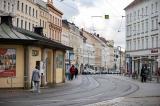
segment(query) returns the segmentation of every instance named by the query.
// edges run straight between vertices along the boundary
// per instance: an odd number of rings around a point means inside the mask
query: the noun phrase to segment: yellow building
[[[39,31],[35,33],[24,29],[18,28],[13,28],[11,24],[12,22],[12,17],[8,16],[3,16],[1,21],[0,28],[0,61],[0,88],[8,88],[12,87],[29,88],[31,85],[31,79],[32,71],[34,68],[36,64],[40,65],[40,70],[42,75],[42,79],[41,83],[45,84],[46,81],[48,85],[49,84],[52,84],[64,82],[64,71],[65,69],[64,64],[65,50],[68,49],[73,49],[69,47],[56,42],[49,39],[42,35],[41,36]],[[37,30],[39,29],[38,27]]]

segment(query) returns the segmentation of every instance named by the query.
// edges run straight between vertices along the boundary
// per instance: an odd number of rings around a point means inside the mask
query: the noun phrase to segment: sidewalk
[[[105,101],[97,103],[86,105],[87,106],[160,106],[160,83],[158,83],[154,80],[152,81],[148,81],[145,83],[140,83],[142,82],[138,79],[139,80],[132,79],[132,77],[128,77],[120,75],[108,75],[110,76],[117,79],[129,81],[130,82],[138,85],[139,86],[139,90],[132,94],[128,95],[124,97],[121,97],[110,100]]]
[[[65,83],[56,84],[52,86],[41,87],[41,93],[37,94],[40,95],[41,95],[52,92],[56,92],[58,90],[63,90],[78,86],[82,83],[82,79],[81,76],[78,76],[78,79],[75,79],[71,81],[67,81],[67,79]],[[35,95],[37,93],[33,93],[32,90],[33,89],[18,89],[14,88],[12,89],[0,89],[0,100],[3,99],[7,99],[15,97],[17,98],[22,97],[30,97]]]

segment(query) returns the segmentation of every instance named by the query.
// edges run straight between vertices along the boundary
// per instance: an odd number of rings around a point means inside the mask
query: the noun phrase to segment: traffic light
[[[105,15],[105,19],[109,19],[109,15]]]

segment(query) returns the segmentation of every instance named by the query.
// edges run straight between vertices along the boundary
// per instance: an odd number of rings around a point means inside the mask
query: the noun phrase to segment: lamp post
[[[121,73],[121,46],[117,46],[118,52],[119,50],[120,60],[120,67],[119,65],[120,75]]]

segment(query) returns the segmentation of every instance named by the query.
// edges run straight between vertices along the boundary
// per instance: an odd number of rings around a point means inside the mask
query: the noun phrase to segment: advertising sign
[[[16,50],[11,48],[0,48],[0,77],[11,77],[16,76]]]

